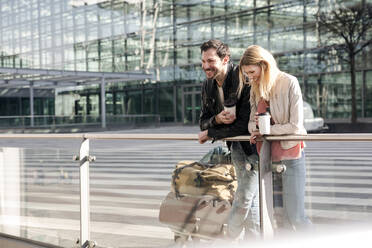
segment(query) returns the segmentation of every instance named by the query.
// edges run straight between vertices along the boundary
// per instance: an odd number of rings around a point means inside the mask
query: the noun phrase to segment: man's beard
[[[205,70],[205,73],[208,79],[216,79],[220,73],[219,72],[217,69],[207,69],[209,70]],[[209,73],[213,73],[212,76],[208,76],[208,74],[211,74]]]

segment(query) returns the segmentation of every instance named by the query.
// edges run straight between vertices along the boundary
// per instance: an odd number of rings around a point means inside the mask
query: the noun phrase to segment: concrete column
[[[101,122],[102,128],[106,128],[106,112],[105,95],[105,78],[102,78],[101,85]]]
[[[34,89],[33,82],[30,82],[30,89],[29,87],[30,91],[30,123],[31,127],[34,127]]]
[[[175,83],[174,82],[173,89],[173,108],[174,122],[177,123],[177,87]]]

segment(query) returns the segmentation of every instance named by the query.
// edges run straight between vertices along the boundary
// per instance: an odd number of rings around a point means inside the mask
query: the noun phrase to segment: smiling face
[[[228,61],[228,57],[227,56],[223,59],[222,59],[217,55],[216,50],[217,49],[211,48],[207,50],[202,52],[202,68],[205,73],[207,78],[210,79],[215,79],[221,76],[225,73],[225,66]]]
[[[262,71],[261,67],[257,65],[243,65],[242,68],[243,73],[245,77],[248,77],[250,82],[253,83],[259,83],[261,75],[261,71]]]

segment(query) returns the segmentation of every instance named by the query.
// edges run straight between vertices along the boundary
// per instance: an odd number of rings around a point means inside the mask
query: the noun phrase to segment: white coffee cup
[[[236,114],[236,107],[234,104],[233,106],[229,106],[228,108],[228,106],[224,106],[224,110],[227,112],[229,112],[229,114],[235,116]]]
[[[267,113],[261,113],[263,114],[259,114],[258,117],[259,130],[260,134],[265,135],[270,134],[270,120],[271,116]]]

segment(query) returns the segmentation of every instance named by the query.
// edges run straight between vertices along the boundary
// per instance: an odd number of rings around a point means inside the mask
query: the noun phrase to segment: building
[[[22,68],[56,70],[100,72],[140,72],[153,74],[151,79],[106,83],[103,91],[100,84],[78,85],[62,87],[44,87],[34,91],[35,102],[34,111],[35,115],[98,116],[102,111],[101,95],[104,91],[104,107],[107,115],[158,114],[163,122],[197,123],[200,107],[200,86],[205,77],[201,69],[199,45],[210,38],[221,39],[230,45],[233,61],[237,62],[247,45],[258,44],[275,53],[280,68],[298,76],[305,100],[311,104],[317,115],[327,119],[349,118],[351,110],[350,77],[348,65],[339,60],[337,48],[326,43],[329,36],[320,29],[317,16],[320,12],[336,6],[336,2],[361,2],[357,1],[318,0],[205,0],[33,0],[2,0],[0,4],[0,68]],[[370,44],[357,58],[357,117],[372,117],[372,52]],[[0,87],[7,86],[0,90],[0,115],[30,115],[27,93],[21,93],[22,89],[17,89],[10,93],[4,78],[0,78]]]

